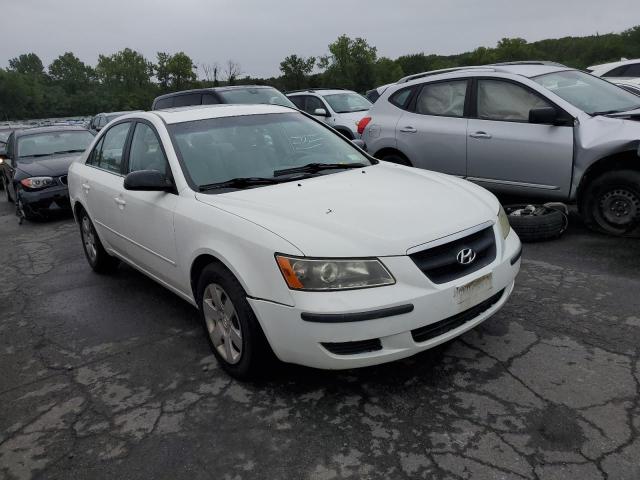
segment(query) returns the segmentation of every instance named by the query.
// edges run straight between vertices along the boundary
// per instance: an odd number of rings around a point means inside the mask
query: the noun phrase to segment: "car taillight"
[[[367,125],[371,122],[372,118],[370,117],[364,117],[358,122],[357,126],[357,130],[358,134],[362,135]]]

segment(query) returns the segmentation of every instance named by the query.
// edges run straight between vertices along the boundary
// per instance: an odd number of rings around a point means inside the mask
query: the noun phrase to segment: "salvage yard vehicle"
[[[69,208],[67,181],[68,166],[81,155],[94,138],[90,132],[82,127],[63,126],[39,127],[16,130],[12,132],[7,140],[7,147],[0,164],[0,178],[3,184],[7,202],[15,202],[18,216],[29,220],[40,217],[52,210]]]
[[[126,114],[134,112],[138,112],[139,110],[134,111],[126,111],[99,113],[92,118],[89,123],[89,130],[95,133],[99,132],[103,128],[110,122],[115,119]]]
[[[152,104],[152,110],[189,106],[202,105],[227,104],[266,104],[279,105],[289,107],[294,107],[293,103],[282,93],[273,87],[260,85],[243,85],[241,86],[230,86],[206,88],[180,91],[166,94],[156,97]]]
[[[300,109],[326,123],[350,139],[361,137],[357,132],[357,124],[360,119],[365,116],[371,105],[369,100],[356,92],[342,89],[316,88],[287,92],[287,97]]]
[[[496,198],[486,190],[457,178],[378,161],[323,123],[298,110],[268,105],[218,105],[163,110],[127,115],[103,130],[69,172],[70,197],[88,263],[97,272],[108,272],[122,260],[199,308],[206,335],[221,366],[232,375],[245,379],[259,371],[273,354],[282,361],[328,369],[341,369],[366,366],[403,358],[447,341],[480,324],[502,307],[512,292],[520,265],[521,245]]]
[[[415,75],[407,81],[388,87],[358,126],[369,151],[378,158],[393,162],[442,172],[465,178],[500,194],[553,201],[577,202],[581,216],[591,229],[615,235],[635,234],[640,228],[640,97],[597,77],[557,64],[541,62],[514,62],[505,64],[457,68]]]
[[[588,67],[587,71],[593,75],[604,78],[617,84],[616,80],[640,78],[640,59],[622,59],[622,60],[605,64],[597,65]]]

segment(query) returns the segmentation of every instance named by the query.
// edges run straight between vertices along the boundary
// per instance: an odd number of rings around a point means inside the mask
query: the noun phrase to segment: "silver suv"
[[[359,129],[370,153],[383,160],[437,171],[463,177],[501,194],[577,203],[586,224],[594,229],[617,235],[630,234],[640,229],[640,98],[600,78],[557,64],[542,62],[519,62],[430,72],[415,76],[386,89],[360,124]]]
[[[361,138],[357,131],[357,124],[367,113],[372,104],[368,99],[353,91],[340,89],[310,89],[287,92],[287,96],[300,110],[304,111],[326,123],[350,139]]]

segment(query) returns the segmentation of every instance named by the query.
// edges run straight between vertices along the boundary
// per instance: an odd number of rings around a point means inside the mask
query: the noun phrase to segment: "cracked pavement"
[[[92,274],[83,256],[78,229],[68,217],[44,223],[18,224],[11,207],[2,201],[0,215],[0,478],[15,479],[183,478],[194,479],[452,479],[640,479],[640,241],[610,238],[587,232],[574,217],[571,228],[559,241],[525,246],[522,268],[511,300],[497,315],[456,341],[403,361],[367,369],[339,372],[326,372],[284,365],[267,381],[245,385],[229,378],[215,365],[193,307],[125,265],[111,277]]]

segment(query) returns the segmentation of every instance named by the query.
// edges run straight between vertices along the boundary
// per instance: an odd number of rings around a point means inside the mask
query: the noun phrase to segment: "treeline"
[[[222,64],[216,62],[196,64],[184,51],[174,54],[159,52],[153,61],[128,48],[111,55],[100,55],[95,67],[87,65],[70,52],[61,55],[46,68],[36,54],[28,53],[9,60],[9,67],[0,71],[0,120],[39,118],[94,114],[98,112],[149,108],[154,97],[163,93],[190,88],[235,84],[268,84],[284,90],[323,86],[342,87],[362,92],[379,85],[393,82],[406,75],[441,68],[531,59],[556,61],[577,68],[584,68],[590,65],[618,60],[622,57],[640,58],[640,25],[620,33],[544,40],[530,43],[520,38],[504,38],[493,48],[480,47],[470,52],[447,56],[420,53],[401,56],[395,60],[378,56],[377,49],[362,38],[353,39],[343,35],[328,46],[328,55],[304,58],[294,54],[287,57],[280,63],[281,76],[270,78],[252,78],[243,74],[241,65],[231,59]]]

